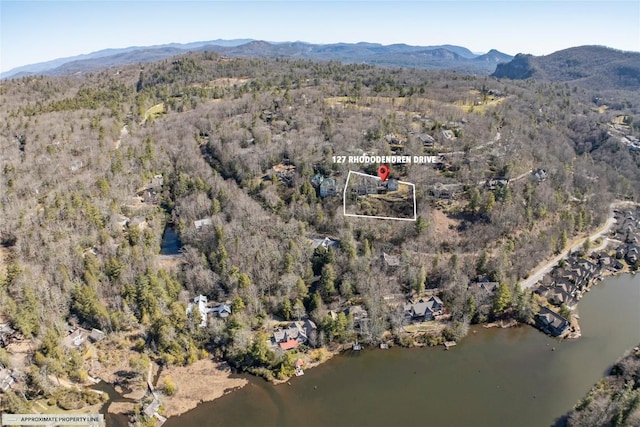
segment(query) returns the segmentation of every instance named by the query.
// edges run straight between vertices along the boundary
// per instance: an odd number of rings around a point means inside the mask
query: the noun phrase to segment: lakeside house
[[[544,276],[535,289],[534,292],[546,298],[552,304],[556,306],[566,305],[569,306],[574,305],[582,296],[586,290],[600,275],[600,265],[572,254],[565,260],[563,266],[554,268],[550,274]]]
[[[434,319],[438,315],[442,314],[443,306],[441,299],[436,296],[432,296],[426,301],[422,299],[415,303],[411,302],[404,306],[405,319],[405,323],[411,323],[429,321]]]
[[[366,330],[367,325],[366,324],[369,319],[369,315],[366,309],[361,305],[354,305],[346,308],[344,311],[345,315],[352,318],[354,327],[362,330]]]
[[[578,291],[576,286],[570,283],[564,282],[565,283],[558,284],[554,287],[548,290],[544,296],[548,299],[548,301],[554,305],[558,306],[565,305],[569,306],[574,304],[577,300]]]
[[[544,332],[556,337],[562,336],[568,332],[570,325],[569,321],[557,313],[544,306],[540,306],[540,311],[536,316],[536,326]]]
[[[209,309],[209,313],[213,313],[217,315],[218,317],[222,318],[226,318],[230,315],[232,314],[232,309],[230,305],[225,303],[222,303],[222,304],[212,307]]]
[[[616,259],[624,259],[628,264],[632,266],[638,262],[640,258],[640,245],[634,244],[622,244],[616,248]]]
[[[467,289],[469,293],[474,298],[478,311],[488,313],[493,305],[493,296],[499,285],[499,282],[491,281],[487,276],[480,276],[469,283]]]
[[[198,310],[201,321],[199,325],[201,327],[207,327],[207,309],[208,297],[201,295],[199,295],[194,298],[194,302],[188,304],[186,311],[187,316],[191,315],[193,311],[194,306],[198,308]]]
[[[306,344],[317,332],[317,327],[315,323],[309,319],[290,323],[288,327],[284,328],[279,328],[274,331],[271,342],[272,345],[278,347],[282,350],[288,350],[296,348],[302,344]]]
[[[602,268],[612,272],[618,272],[624,268],[623,264],[613,257],[603,254],[601,254],[597,257],[598,265]]]

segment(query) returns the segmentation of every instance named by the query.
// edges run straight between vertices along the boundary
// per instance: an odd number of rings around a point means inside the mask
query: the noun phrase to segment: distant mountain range
[[[495,50],[479,55],[463,47],[451,45],[425,46],[412,46],[404,44],[384,45],[373,43],[342,43],[322,45],[299,42],[269,42],[246,39],[205,41],[183,44],[176,43],[145,47],[132,47],[120,49],[108,49],[82,55],[18,67],[1,74],[0,78],[9,78],[35,74],[56,75],[68,75],[93,71],[102,68],[127,64],[151,62],[192,51],[213,51],[228,57],[248,57],[281,58],[320,60],[335,60],[346,63],[363,63],[384,66],[407,67],[454,70],[474,74],[489,74],[495,70],[498,63],[510,61],[513,57]]]
[[[107,49],[85,54],[17,67],[6,72],[0,74],[0,79],[18,77],[26,75],[43,74],[47,75],[66,74],[62,66],[72,63],[77,63],[76,68],[80,69],[86,63],[86,69],[92,69],[136,62],[150,62],[190,51],[206,45],[229,46],[235,46],[251,42],[252,39],[223,40],[219,40],[195,42],[185,44],[175,43],[143,47],[139,46],[111,49]],[[153,51],[157,51],[154,55]]]
[[[482,54],[477,54],[464,47],[452,45],[424,46],[414,46],[403,44],[383,45],[375,43],[341,43],[321,45],[302,42],[270,42],[247,39],[203,41],[184,44],[175,43],[145,47],[132,47],[120,49],[107,49],[87,54],[19,67],[1,74],[0,79],[36,74],[55,75],[74,75],[127,64],[152,62],[188,52],[213,51],[227,57],[252,57],[320,60],[334,60],[346,63],[363,63],[380,66],[440,69],[512,79],[532,79],[555,82],[566,82],[601,89],[640,89],[640,53],[622,51],[600,46],[583,46],[566,49],[544,56],[535,56],[527,54],[519,54],[514,57],[495,50]]]
[[[640,52],[626,52],[600,46],[581,46],[563,50],[544,56],[535,56],[523,54],[519,54],[508,63],[498,64],[496,70],[492,75],[499,78],[520,79],[531,79],[554,82],[569,82],[574,85],[602,89],[617,89],[636,90],[640,89]]]

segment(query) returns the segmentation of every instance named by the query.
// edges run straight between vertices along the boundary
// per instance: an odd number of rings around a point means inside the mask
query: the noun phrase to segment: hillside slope
[[[535,56],[524,54],[519,54],[508,63],[499,64],[492,76],[500,78],[519,79],[532,78],[538,80],[556,82],[571,82],[581,86],[602,89],[620,89],[635,90],[640,88],[640,53],[632,52],[625,52],[599,46],[581,46],[562,50],[546,56]]]

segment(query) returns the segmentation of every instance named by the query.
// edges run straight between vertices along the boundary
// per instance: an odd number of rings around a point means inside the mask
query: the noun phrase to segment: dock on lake
[[[445,349],[447,350],[451,347],[456,346],[456,342],[454,341],[448,341],[444,342]]]

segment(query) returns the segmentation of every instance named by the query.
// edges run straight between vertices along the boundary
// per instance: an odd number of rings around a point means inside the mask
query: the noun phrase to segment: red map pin
[[[390,171],[389,167],[385,165],[381,165],[378,169],[378,175],[382,181],[382,182],[386,181],[390,173]]]

